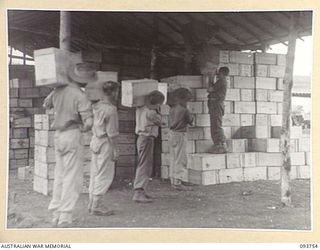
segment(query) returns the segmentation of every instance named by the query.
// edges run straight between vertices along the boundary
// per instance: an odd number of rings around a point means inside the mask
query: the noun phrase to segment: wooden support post
[[[155,13],[153,17],[153,46],[151,50],[151,54],[150,69],[150,78],[152,79],[156,79],[156,72],[157,54],[157,48],[158,40],[159,26],[157,14]]]
[[[60,45],[60,49],[66,50],[70,50],[71,46],[71,13],[67,11],[61,11],[60,14],[60,32],[59,37]]]
[[[295,53],[296,41],[298,35],[297,32],[296,25],[298,18],[296,13],[292,13],[291,20],[289,39],[288,49],[286,57],[286,65],[284,81],[283,109],[282,118],[281,140],[280,143],[282,151],[283,157],[283,163],[281,169],[281,203],[285,206],[291,206],[291,199],[290,176],[291,165],[290,148],[290,136],[291,114],[291,98],[293,82],[293,69]]]

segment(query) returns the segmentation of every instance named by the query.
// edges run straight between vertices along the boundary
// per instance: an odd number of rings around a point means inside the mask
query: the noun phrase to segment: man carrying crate
[[[92,126],[92,110],[90,102],[81,88],[87,83],[95,80],[96,76],[96,72],[93,66],[87,63],[79,63],[70,66],[68,70],[69,81],[66,85],[55,88],[44,101],[44,108],[53,108],[54,112],[54,120],[52,125],[52,129],[56,130],[54,138],[56,163],[55,169],[52,199],[48,208],[53,214],[53,226],[64,227],[70,227],[72,224],[72,214],[82,188],[83,168],[83,148],[81,140],[81,131],[88,131]]]

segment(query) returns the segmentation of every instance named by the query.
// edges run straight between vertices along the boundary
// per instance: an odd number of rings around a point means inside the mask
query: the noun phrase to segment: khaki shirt
[[[80,126],[84,120],[92,116],[92,112],[91,103],[87,98],[85,94],[76,83],[71,83],[65,86],[56,88],[44,101],[44,106],[47,108],[54,108],[54,120],[51,127],[56,130],[65,130],[69,128],[75,128]]]
[[[119,130],[118,113],[116,107],[110,102],[103,100],[100,101],[92,105],[93,111],[93,125],[92,129],[94,136],[99,137],[97,138],[105,137],[109,137],[111,138],[116,136],[119,135]]]
[[[178,132],[185,132],[187,131],[187,127],[188,125],[192,125],[193,119],[188,109],[185,107],[179,104],[175,105],[176,106],[171,107],[169,114],[169,125],[171,130]]]
[[[161,126],[161,116],[156,110],[152,110],[147,107],[148,106],[144,106],[136,109],[136,126],[135,133],[139,135],[157,137],[159,132],[159,126]]]

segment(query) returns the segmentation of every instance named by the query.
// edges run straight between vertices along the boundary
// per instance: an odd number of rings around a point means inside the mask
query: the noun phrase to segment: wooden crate
[[[121,104],[126,107],[136,107],[143,106],[145,103],[145,96],[149,94],[151,92],[155,90],[162,92],[165,97],[164,103],[166,103],[167,91],[167,84],[165,83],[159,83],[158,81],[150,79],[142,79],[140,80],[125,80],[121,82],[121,94],[122,92],[121,100]]]
[[[67,71],[69,66],[70,61],[77,62],[81,62],[81,54],[79,53],[75,54],[67,51],[55,48],[44,48],[46,49],[35,50],[34,53],[35,68],[36,86],[46,86],[55,87],[64,85],[69,82],[67,75]]]

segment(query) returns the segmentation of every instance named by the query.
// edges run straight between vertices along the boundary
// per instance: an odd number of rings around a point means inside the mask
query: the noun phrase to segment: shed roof
[[[150,49],[154,42],[154,23],[157,19],[159,29],[157,45],[161,51],[165,51],[170,56],[182,56],[184,47],[183,31],[188,23],[203,23],[210,34],[207,43],[225,49],[241,50],[245,49],[256,50],[277,43],[286,43],[289,34],[290,18],[290,11],[232,12],[130,12],[72,11],[71,17],[72,31],[72,50],[105,48],[109,49],[118,48],[134,50]],[[25,50],[27,54],[32,55],[35,49],[50,47],[59,47],[59,11],[27,10],[8,10],[8,21],[9,45],[20,50]],[[300,15],[298,29],[298,33],[300,37],[312,34],[312,11],[299,11]],[[213,27],[219,27],[218,32]]]

